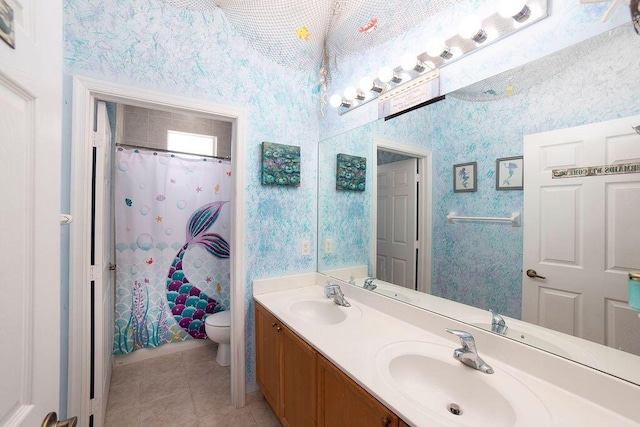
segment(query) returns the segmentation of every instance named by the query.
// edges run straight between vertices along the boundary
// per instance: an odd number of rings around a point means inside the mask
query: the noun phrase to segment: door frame
[[[425,293],[430,293],[431,283],[432,239],[432,154],[431,150],[411,146],[379,138],[374,137],[372,163],[374,185],[372,185],[372,204],[376,209],[372,209],[371,222],[372,237],[370,247],[372,270],[376,271],[377,214],[377,149],[411,156],[417,158],[419,173],[418,201],[416,205],[418,212],[418,227],[419,233],[418,254],[417,258],[419,262],[417,274],[418,290]]]
[[[237,166],[246,164],[246,113],[244,109],[216,104],[210,102],[74,75],[73,82],[71,173],[71,186],[70,190],[72,223],[70,233],[69,329],[69,370],[68,413],[77,414],[82,421],[91,413],[89,396],[90,378],[89,353],[90,331],[90,314],[89,310],[90,294],[87,284],[91,281],[90,257],[91,215],[92,138],[95,100],[121,103],[146,108],[156,108],[205,115],[233,123],[232,152],[231,279],[230,293],[232,314],[231,325],[231,403],[238,408],[245,406],[246,373],[245,322],[245,285],[246,277],[244,253],[245,217],[245,175]]]

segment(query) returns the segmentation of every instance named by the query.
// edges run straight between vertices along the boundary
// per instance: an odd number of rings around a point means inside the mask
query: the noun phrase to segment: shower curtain
[[[229,310],[230,278],[229,241],[230,229],[231,164],[206,158],[190,159],[173,154],[118,147],[115,155],[114,198],[116,266],[115,325],[114,354],[126,354],[141,348],[157,347],[162,344],[190,339],[207,339],[203,322],[210,313]]]

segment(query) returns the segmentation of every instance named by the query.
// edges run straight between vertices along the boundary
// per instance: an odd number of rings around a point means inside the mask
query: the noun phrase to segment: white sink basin
[[[319,325],[338,325],[348,320],[361,317],[361,310],[352,304],[350,307],[345,307],[335,304],[332,299],[318,298],[304,298],[300,299],[296,299],[283,302],[286,310],[298,320]]]
[[[381,349],[377,356],[376,362],[381,375],[387,383],[401,394],[430,419],[430,425],[455,426],[541,426],[550,424],[550,417],[546,408],[536,395],[514,377],[505,371],[504,366],[484,358],[495,370],[495,374],[486,374],[464,365],[452,356],[456,344],[448,346],[433,343],[413,341],[404,341],[391,344]],[[459,413],[454,415],[457,406]]]

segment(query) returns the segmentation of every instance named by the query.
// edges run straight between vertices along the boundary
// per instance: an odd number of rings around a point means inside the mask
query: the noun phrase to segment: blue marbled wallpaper
[[[316,84],[316,76],[285,68],[259,55],[239,36],[220,10],[205,14],[173,7],[160,0],[64,0],[64,55],[66,76],[79,75],[244,108],[247,113],[247,163],[233,172],[246,174],[246,240],[244,248],[246,266],[247,338],[247,383],[251,389],[255,387],[253,331],[252,279],[316,271],[316,254],[314,249],[311,256],[301,256],[299,249],[301,240],[316,241],[317,147],[319,128],[318,100],[311,90]],[[260,183],[261,145],[263,141],[301,146],[301,185],[297,188],[262,187]],[[69,113],[64,118],[66,127],[71,128]],[[70,153],[70,141],[65,141],[63,149]],[[63,165],[63,171],[69,171],[69,165]]]

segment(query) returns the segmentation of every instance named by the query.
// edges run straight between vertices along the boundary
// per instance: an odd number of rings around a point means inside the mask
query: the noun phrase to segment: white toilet
[[[205,321],[205,331],[209,339],[218,343],[216,362],[221,366],[230,366],[230,325],[231,319],[230,310],[210,314]]]

